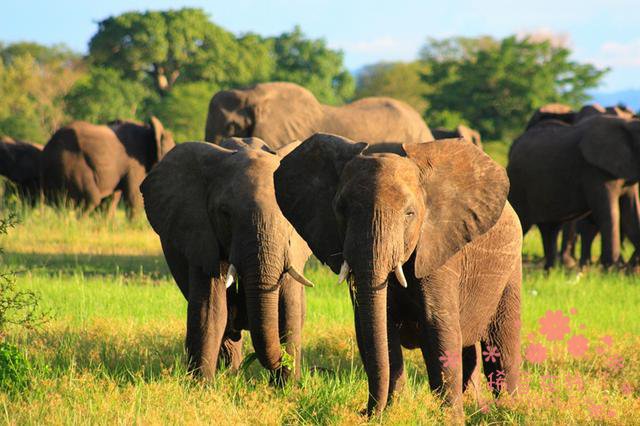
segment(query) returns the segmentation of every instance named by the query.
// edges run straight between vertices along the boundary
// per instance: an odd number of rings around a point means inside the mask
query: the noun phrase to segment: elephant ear
[[[505,170],[481,150],[461,139],[446,139],[427,143],[403,145],[408,157],[414,161],[420,169],[426,204],[426,212],[416,250],[415,275],[420,278],[427,276],[438,268],[470,241],[488,231],[498,220],[505,206],[509,189],[509,181]]]
[[[219,277],[219,252],[218,241],[208,209],[208,188],[211,183],[205,176],[204,167],[219,164],[232,154],[232,151],[205,143],[189,142],[181,144],[167,154],[162,161],[153,168],[144,180],[140,188],[144,198],[145,211],[150,224],[162,240],[170,242],[176,249],[192,263],[201,267],[205,273]]]
[[[640,160],[632,147],[634,140],[633,132],[630,128],[634,124],[617,117],[600,116],[583,123],[583,136],[580,142],[580,149],[587,162],[609,173],[618,178],[623,178],[629,180],[640,180]]]
[[[175,145],[173,138],[170,132],[166,131],[158,118],[153,116],[149,119],[149,123],[153,133],[155,144],[155,151],[156,153],[155,158],[156,162],[161,160]]]
[[[359,154],[367,147],[367,143],[355,143],[345,138],[333,135],[318,133],[304,141],[281,160],[280,165],[274,175],[274,181],[277,201],[284,215],[307,243],[318,259],[329,266],[337,274],[343,261],[342,254],[342,241],[333,208],[333,201],[339,184],[340,176],[345,165],[355,156]]]

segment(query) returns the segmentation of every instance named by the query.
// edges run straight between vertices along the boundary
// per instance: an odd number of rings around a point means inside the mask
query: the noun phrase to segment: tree
[[[426,115],[429,124],[451,126],[453,120],[462,119],[488,137],[495,139],[510,139],[521,132],[529,116],[537,107],[550,102],[565,103],[577,107],[588,99],[587,90],[596,86],[607,70],[600,70],[590,64],[581,64],[569,59],[571,51],[561,46],[554,46],[548,41],[533,41],[512,36],[499,41],[484,37],[476,39],[458,38],[430,42],[421,50],[421,58],[429,67],[429,72],[422,75],[430,89],[425,98],[429,104]]]
[[[201,82],[178,84],[174,88],[168,95],[160,99],[158,103],[151,107],[151,112],[158,116],[158,117],[166,127],[172,130],[177,141],[191,141],[202,140],[206,121],[208,106],[212,93],[218,92],[219,88],[215,83]]]
[[[83,73],[83,65],[78,55],[61,46],[48,47],[32,43],[18,43],[0,47],[0,99],[0,134],[7,134],[19,139],[24,139],[45,144],[49,137],[66,119],[62,97]]]
[[[421,114],[425,112],[427,105],[425,97],[428,91],[428,86],[421,78],[421,74],[426,73],[429,69],[424,63],[417,61],[408,63],[400,62],[396,62],[390,63],[384,62],[367,66],[359,73],[355,98],[361,98],[371,96],[387,96],[404,101],[415,108]]]
[[[355,90],[355,83],[352,76],[343,66],[343,52],[328,49],[325,40],[321,39],[312,40],[306,39],[300,28],[296,26],[292,32],[285,33],[273,39],[276,64],[273,80],[288,81],[302,85],[308,89],[322,102],[330,104],[341,104],[351,99]]]
[[[145,86],[135,81],[123,79],[120,72],[109,68],[92,68],[88,74],[79,79],[65,96],[66,112],[75,119],[84,120],[95,123],[104,123],[116,119],[137,119],[142,111],[142,106],[149,94]]]
[[[205,81],[222,85],[239,85],[252,83],[268,76],[272,72],[268,46],[261,45],[259,37],[250,35],[238,39],[231,33],[212,23],[202,9],[184,8],[179,10],[136,12],[131,12],[108,18],[99,23],[98,32],[92,37],[89,47],[89,58],[94,65],[110,67],[120,70],[125,78],[148,83],[159,95],[164,96],[178,83]]]

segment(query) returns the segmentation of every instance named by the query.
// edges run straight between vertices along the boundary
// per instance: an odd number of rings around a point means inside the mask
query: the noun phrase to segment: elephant
[[[482,149],[481,137],[479,132],[468,127],[463,125],[459,125],[453,130],[443,128],[437,128],[432,131],[434,138],[437,139],[462,138],[472,143]]]
[[[537,109],[532,116],[526,126],[527,131],[530,128],[535,126],[541,122],[551,120],[563,122],[572,125],[576,118],[576,113],[570,106],[559,103],[550,103],[552,104],[547,104]]]
[[[350,284],[357,343],[368,379],[369,391],[367,409],[369,415],[380,413],[405,381],[402,348],[420,348],[426,364],[430,387],[439,392],[458,414],[462,413],[462,393],[479,367],[476,345],[480,340],[484,348],[498,348],[501,356],[497,361],[484,363],[485,376],[493,377],[499,369],[504,374],[507,391],[514,391],[518,385],[520,358],[520,301],[522,232],[517,216],[507,202],[509,184],[505,170],[478,148],[460,139],[398,145],[388,153],[366,151],[367,143],[355,143],[341,136],[319,133],[307,139],[282,160],[274,175],[276,197],[283,213],[309,245],[317,258]]]
[[[262,83],[245,89],[219,91],[210,100],[204,140],[218,144],[223,138],[231,136],[246,137],[252,136],[260,138],[273,148],[279,148],[294,140],[303,140],[318,131],[335,133],[358,140],[372,143],[402,140],[416,142],[434,140],[433,135],[418,113],[408,105],[395,99],[380,97],[364,98],[340,107],[329,106],[319,103],[312,93],[306,89],[293,83],[283,82]]]
[[[304,286],[314,286],[303,274],[304,265],[311,252],[307,245],[283,216],[276,202],[272,176],[281,159],[292,147],[284,147],[275,154],[261,141],[255,138],[233,138],[222,141],[222,146],[199,142],[182,143],[172,150],[153,168],[141,185],[146,215],[152,227],[159,236],[166,261],[177,285],[188,302],[186,344],[190,371],[197,377],[210,378],[214,376],[219,363],[225,363],[233,370],[237,370],[242,359],[242,330],[249,329],[259,362],[271,372],[274,383],[284,383],[292,374],[299,378],[300,370],[302,329],[305,312]],[[293,358],[295,368],[282,362],[281,343]]]
[[[572,125],[538,126],[529,129],[513,142],[510,150],[507,170],[511,183],[509,200],[520,217],[524,233],[537,223],[542,235],[545,254],[545,270],[554,266],[557,251],[557,235],[563,223],[582,218],[590,213],[602,234],[602,250],[601,263],[607,267],[617,262],[620,256],[620,199],[640,178],[640,120],[629,120],[604,114],[595,114]],[[638,234],[639,223],[636,206],[629,223],[631,234]]]
[[[130,219],[142,209],[143,203],[139,187],[142,181],[150,170],[170,150],[175,146],[172,134],[164,128],[161,122],[155,117],[151,117],[147,125],[130,121],[117,120],[105,125],[97,125],[82,121],[76,121],[56,131],[45,147],[42,156],[42,182],[46,198],[50,201],[57,202],[62,196],[67,195],[75,202],[83,207],[86,216],[99,206],[104,199],[112,195],[109,216],[113,214],[122,195],[123,195]]]
[[[593,241],[600,231],[591,214],[582,219],[570,222],[564,225],[562,230],[563,234],[560,257],[564,265],[568,267],[572,267],[576,265],[575,249],[578,235],[581,237],[581,244],[580,267],[585,266],[590,264],[592,260],[591,250]],[[626,237],[630,240],[634,246],[635,250],[628,262],[632,266],[637,266],[640,259],[640,235],[638,235],[638,228],[633,225],[638,220],[637,216],[640,211],[639,207],[640,203],[639,198],[639,184],[634,184],[625,188],[622,193],[619,200],[620,224],[620,237],[621,243]]]
[[[42,145],[16,140],[7,136],[2,136],[0,139],[0,175],[5,176],[15,184],[17,188],[18,194],[30,204],[34,204],[38,198],[40,193],[40,166],[42,151]]]

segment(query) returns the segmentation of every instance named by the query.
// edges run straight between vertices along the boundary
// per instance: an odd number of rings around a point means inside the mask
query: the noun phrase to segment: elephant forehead
[[[419,189],[419,170],[413,162],[406,158],[391,154],[377,154],[372,156],[358,156],[348,163],[343,173],[344,192],[354,197],[370,196],[374,203],[381,202],[392,207],[400,208],[404,201]]]

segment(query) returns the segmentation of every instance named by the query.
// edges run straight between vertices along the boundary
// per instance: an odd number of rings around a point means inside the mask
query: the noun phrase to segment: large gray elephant
[[[273,184],[273,173],[280,163],[280,156],[285,154],[293,147],[285,147],[275,154],[259,139],[234,139],[222,141],[223,147],[205,143],[191,142],[178,145],[148,174],[141,187],[147,218],[160,237],[165,258],[175,280],[188,302],[186,347],[189,357],[190,370],[197,374],[209,378],[215,374],[218,361],[224,360],[234,369],[238,368],[242,359],[241,331],[248,328],[258,358],[262,365],[274,373],[274,379],[281,383],[292,373],[297,377],[300,373],[301,335],[305,309],[303,285],[313,286],[301,273],[311,250],[283,216],[276,202]],[[282,362],[281,343],[296,363],[294,373]]]
[[[380,412],[404,380],[402,347],[422,349],[431,388],[440,392],[462,414],[462,393],[479,365],[475,344],[480,340],[485,348],[493,346],[499,350],[501,358],[484,364],[485,375],[492,377],[500,370],[509,391],[515,390],[518,382],[520,355],[519,339],[522,231],[516,214],[506,201],[509,185],[505,171],[478,148],[462,140],[446,140],[415,144],[400,144],[388,153],[366,153],[367,144],[352,142],[336,135],[316,134],[309,138],[282,160],[274,176],[277,200],[284,214],[308,243],[316,257],[339,275],[339,282],[349,276],[358,345],[369,383],[368,414]]]
[[[338,134],[360,141],[372,143],[387,141],[400,141],[417,142],[434,140],[430,130],[417,112],[405,103],[389,98],[379,97],[365,98],[340,107],[327,106],[319,103],[310,91],[296,84],[283,82],[262,83],[246,89],[224,90],[214,95],[210,102],[204,140],[218,144],[223,138],[231,136],[246,137],[252,136],[260,138],[273,148],[278,148],[296,140],[303,140],[316,132],[326,132]]]
[[[462,138],[472,143],[481,149],[482,147],[481,136],[479,132],[464,125],[459,125],[453,130],[442,128],[437,128],[432,131],[434,138],[439,139]]]
[[[152,117],[147,125],[128,121],[115,121],[107,125],[96,125],[81,121],[76,121],[58,130],[52,137],[45,147],[42,156],[42,183],[48,200],[56,202],[62,197],[68,196],[85,210],[85,214],[91,213],[106,197],[113,196],[109,211],[112,215],[123,194],[130,218],[142,209],[143,204],[139,186],[149,171],[175,144],[171,133],[165,130],[158,118]]]
[[[620,198],[635,184],[640,180],[640,120],[629,120],[604,114],[594,114],[572,125],[565,124],[534,126],[514,141],[509,153],[508,171],[511,184],[509,199],[519,216],[525,233],[536,223],[541,230],[545,253],[545,269],[554,266],[557,253],[557,236],[562,224],[585,216],[590,212],[602,235],[602,264],[608,266],[618,261],[620,256]],[[637,209],[631,215],[632,234],[638,235],[640,224]]]
[[[38,199],[40,191],[40,164],[42,152],[42,146],[37,144],[16,140],[7,136],[2,136],[0,139],[0,175],[5,176],[15,184],[19,195],[32,204]]]

